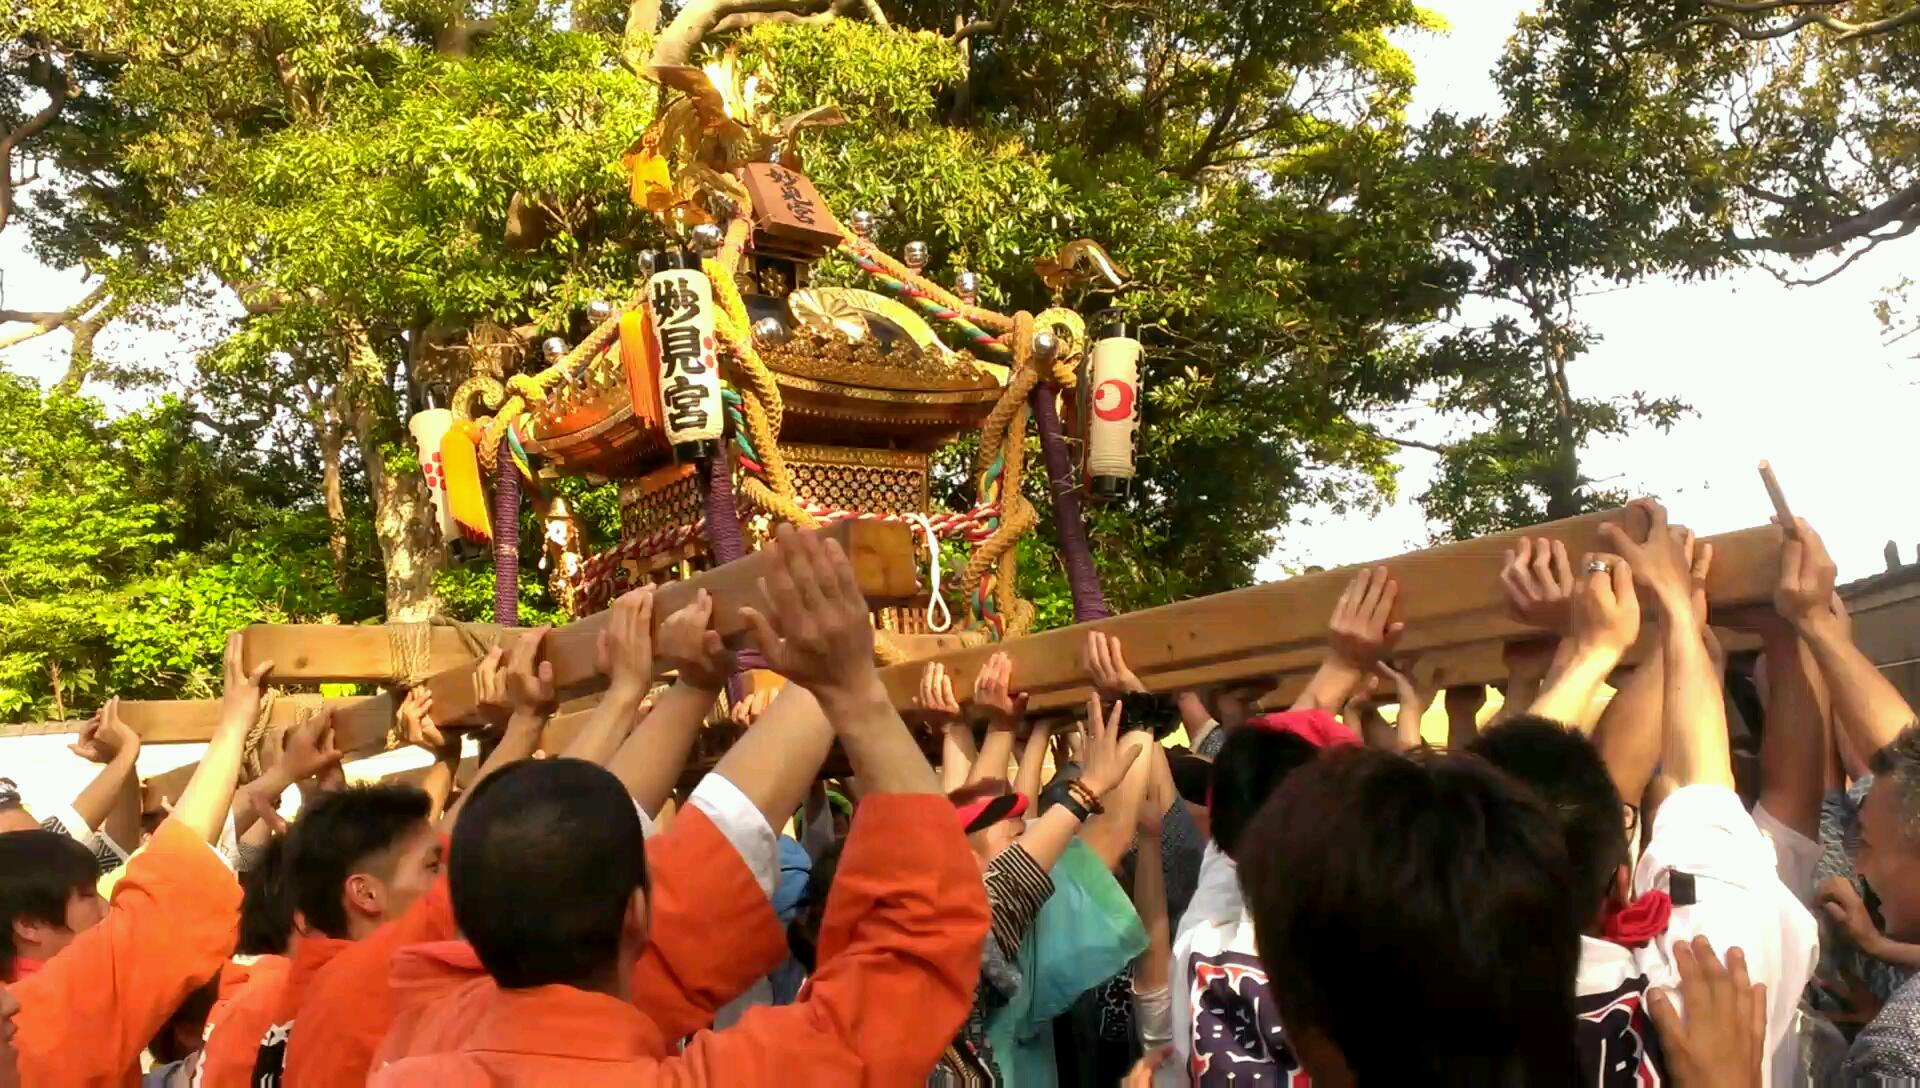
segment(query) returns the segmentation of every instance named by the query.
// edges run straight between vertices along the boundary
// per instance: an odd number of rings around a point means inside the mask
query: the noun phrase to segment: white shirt
[[[1731,788],[1697,784],[1678,789],[1659,807],[1651,840],[1635,871],[1635,892],[1672,891],[1675,872],[1693,877],[1694,903],[1675,906],[1666,932],[1638,950],[1583,936],[1577,983],[1581,1056],[1595,1088],[1668,1083],[1647,1049],[1651,1023],[1643,1004],[1648,987],[1675,987],[1679,980],[1672,956],[1673,944],[1705,934],[1722,957],[1732,946],[1743,949],[1752,981],[1767,984],[1768,1011],[1763,1084],[1787,1084],[1793,1048],[1781,1045],[1793,1028],[1795,1009],[1818,956],[1818,928],[1812,916],[1780,879],[1774,844],[1761,833]]]
[[[1237,865],[1210,842],[1204,852],[1196,892],[1175,933],[1166,1002],[1136,1002],[1142,1036],[1170,1035],[1174,1055],[1155,1072],[1154,1088],[1172,1088],[1227,1079],[1280,1088],[1306,1077],[1284,1040],[1276,1007],[1268,988],[1267,972],[1256,951],[1252,919],[1245,906],[1237,880]],[[1147,1021],[1164,1008],[1165,1022]]]

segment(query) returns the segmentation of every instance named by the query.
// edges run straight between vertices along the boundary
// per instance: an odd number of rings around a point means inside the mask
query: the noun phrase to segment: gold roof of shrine
[[[811,287],[777,298],[753,294],[745,297],[758,326],[770,318],[780,324],[780,334],[756,339],[759,353],[778,386],[785,409],[782,440],[927,451],[982,422],[1008,380],[1006,368],[945,347],[925,320],[901,303],[871,291],[841,287]],[[546,460],[546,471],[559,475],[589,474],[617,478],[638,476],[670,457],[655,404],[634,412],[626,370],[643,354],[616,341],[567,380],[552,385],[544,402],[531,407],[518,426],[526,449]],[[733,383],[744,380],[730,355],[723,358],[722,376]]]

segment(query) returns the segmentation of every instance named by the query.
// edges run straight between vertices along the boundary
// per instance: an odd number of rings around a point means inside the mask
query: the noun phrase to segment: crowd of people
[[[909,729],[877,674],[870,614],[845,555],[831,540],[781,531],[760,605],[738,616],[782,689],[734,705],[743,733],[689,791],[681,785],[701,729],[737,668],[705,595],[656,623],[647,587],[615,601],[598,650],[607,693],[561,751],[540,751],[557,694],[538,630],[476,666],[484,723],[439,723],[423,691],[405,699],[399,732],[437,755],[423,785],[346,785],[325,712],[286,730],[267,766],[240,773],[272,665],[245,672],[231,643],[219,726],[183,794],[145,826],[123,804],[140,741],[108,705],[75,741],[101,778],[63,810],[33,815],[0,779],[0,1085],[321,1088],[352,1085],[1013,1086],[1024,1088],[1346,1085],[1780,1086],[1902,1082],[1920,1075],[1920,736],[1905,700],[1854,645],[1825,546],[1805,521],[1780,525],[1782,564],[1772,608],[1716,618],[1760,632],[1759,667],[1730,670],[1707,618],[1711,550],[1645,502],[1645,539],[1608,525],[1604,552],[1572,557],[1558,542],[1523,541],[1500,576],[1513,616],[1542,637],[1510,648],[1500,708],[1397,655],[1402,598],[1423,592],[1380,569],[1360,572],[1333,610],[1324,661],[1288,710],[1261,712],[1272,684],[1243,681],[1167,696],[1149,695],[1114,637],[1090,634],[1081,654],[1092,695],[1082,715],[1029,715],[1011,657],[993,655],[963,697],[939,663],[926,665]],[[458,790],[459,724],[486,737],[478,774]],[[1444,693],[1446,744],[1421,739],[1426,710]],[[286,790],[302,793],[292,821],[279,815]]]

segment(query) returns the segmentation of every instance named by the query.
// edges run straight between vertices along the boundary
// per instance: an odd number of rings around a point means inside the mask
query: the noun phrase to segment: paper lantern
[[[694,254],[682,251],[661,255],[656,272],[649,278],[646,301],[657,359],[661,412],[667,437],[681,460],[697,458],[723,435],[724,417],[711,285]]]
[[[1094,496],[1113,499],[1125,493],[1135,475],[1135,454],[1140,417],[1140,387],[1139,364],[1143,348],[1123,319],[1111,314],[1089,349],[1086,380],[1086,450],[1085,473]]]
[[[459,530],[449,507],[446,479],[441,450],[443,438],[454,422],[453,412],[444,408],[430,408],[414,414],[409,421],[408,430],[415,443],[416,455],[433,500],[437,521],[443,541],[453,541]]]

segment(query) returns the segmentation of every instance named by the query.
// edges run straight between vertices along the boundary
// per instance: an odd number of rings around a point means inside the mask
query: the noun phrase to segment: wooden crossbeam
[[[395,659],[389,627],[381,625],[256,624],[241,630],[243,664],[250,671],[264,660],[274,662],[273,680],[282,683],[362,682],[390,682],[402,674],[402,663]],[[469,639],[452,626],[427,627],[428,672],[444,671],[476,660]],[[482,641],[497,637],[501,629],[493,624],[468,624],[466,629]]]
[[[122,700],[118,708],[121,717],[145,743],[204,742],[210,738],[219,719],[220,700]],[[276,698],[270,710],[270,724],[285,726],[324,702],[320,696],[309,694],[286,694]],[[56,721],[55,722],[0,724],[0,738],[69,733],[77,732],[83,721]]]
[[[848,520],[813,531],[839,541],[848,554],[863,592],[875,607],[904,603],[915,596],[917,582],[910,531],[905,525],[874,521]],[[713,627],[725,638],[736,641],[744,632],[737,613],[742,605],[766,606],[758,582],[770,569],[766,553],[754,552],[732,563],[657,586],[653,615],[655,624],[693,600],[698,590],[706,589],[714,599]],[[548,635],[543,655],[553,666],[555,683],[563,697],[578,695],[605,683],[596,663],[597,642],[611,615],[605,611],[557,628]],[[375,751],[382,745],[398,702],[392,692],[345,701],[335,708],[336,741],[344,752]],[[429,677],[423,683],[432,693],[436,718],[457,723],[478,711],[472,664],[464,664]]]
[[[1130,666],[1152,692],[1171,692],[1220,681],[1265,677],[1283,678],[1315,669],[1323,652],[1327,620],[1343,590],[1362,566],[1386,566],[1401,582],[1398,613],[1408,627],[1397,652],[1415,655],[1454,646],[1519,639],[1536,633],[1508,617],[1498,575],[1506,553],[1522,537],[1558,539],[1573,557],[1602,548],[1599,526],[1618,521],[1635,538],[1646,534],[1646,515],[1632,507],[1429,549],[1370,564],[1362,564],[1172,604],[939,656],[959,692],[969,691],[979,667],[997,650],[1014,657],[1013,682],[1028,693],[1033,711],[1071,708],[1084,700],[1087,690],[1079,659],[1088,632],[1100,630],[1120,638]],[[1712,537],[1716,555],[1707,589],[1718,605],[1731,607],[1769,600],[1778,572],[1778,540],[1773,530],[1761,528]],[[924,666],[916,662],[889,667],[882,674],[895,706],[910,707]]]

